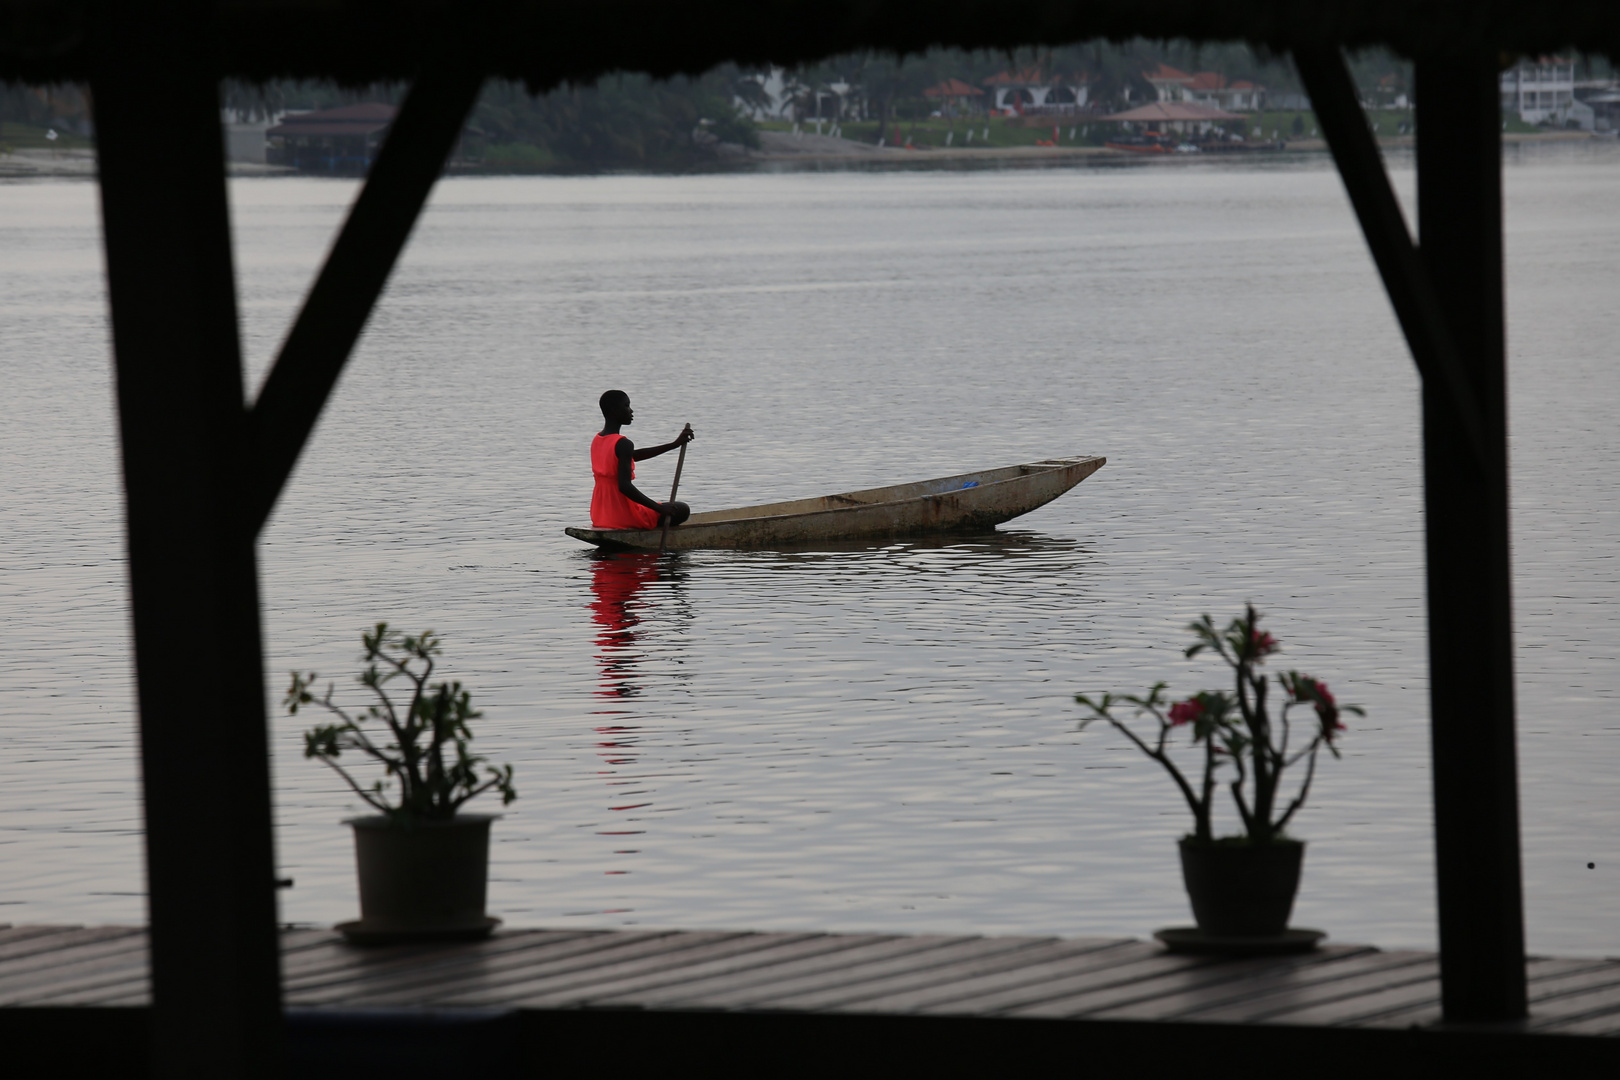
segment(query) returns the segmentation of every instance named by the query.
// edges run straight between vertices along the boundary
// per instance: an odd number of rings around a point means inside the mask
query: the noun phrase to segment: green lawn
[[[1268,111],[1245,116],[1243,132],[1246,138],[1283,139],[1323,138],[1314,113],[1309,111]],[[1376,134],[1381,137],[1390,137],[1414,133],[1414,115],[1411,109],[1374,109],[1366,112]],[[1259,137],[1253,133],[1256,127],[1262,129]]]
[[[546,172],[562,164],[554,153],[547,148],[524,144],[509,143],[492,145],[485,148],[482,157],[482,166],[493,171],[519,173]]]
[[[89,149],[93,145],[92,141],[56,128],[58,139],[52,140],[47,137],[47,129],[10,121],[0,122],[0,147],[11,149]]]

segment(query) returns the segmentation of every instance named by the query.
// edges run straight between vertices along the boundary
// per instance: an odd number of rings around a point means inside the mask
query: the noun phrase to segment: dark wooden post
[[[1511,607],[1498,72],[1495,53],[1478,49],[1418,58],[1415,66],[1419,124],[1417,147],[1420,253],[1479,411],[1486,461],[1479,463],[1443,385],[1425,379],[1423,401],[1433,770],[1443,1010],[1448,1023],[1515,1021],[1527,1015],[1517,801]]]
[[[198,32],[173,13],[170,18],[115,20],[92,77],[122,443],[145,813],[156,1075],[191,1079],[283,1076],[270,783],[254,543],[247,501],[253,485],[239,351],[218,93]]]
[[[1494,56],[1481,53],[1424,58],[1417,66],[1421,127],[1418,143],[1421,249],[1413,246],[1346,67],[1335,48],[1317,45],[1296,49],[1297,63],[1423,379],[1433,769],[1444,1015],[1452,1023],[1516,1021],[1526,1009],[1517,810],[1511,634],[1498,104]]]

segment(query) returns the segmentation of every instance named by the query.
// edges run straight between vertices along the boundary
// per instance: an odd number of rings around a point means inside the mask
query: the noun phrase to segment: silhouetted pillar
[[[1480,50],[1419,58],[1415,66],[1419,125],[1417,148],[1420,253],[1478,407],[1486,459],[1479,464],[1442,384],[1426,379],[1424,386],[1424,453],[1433,766],[1442,991],[1445,1020],[1466,1023],[1510,1021],[1526,1015],[1526,997],[1517,800],[1510,574],[1498,71],[1495,54]]]
[[[270,783],[253,531],[245,511],[250,478],[218,96],[201,33],[168,7],[166,19],[144,4],[138,16],[110,21],[92,78],[126,499],[128,561],[139,708],[151,941],[156,1075],[173,1079],[283,1076]]]

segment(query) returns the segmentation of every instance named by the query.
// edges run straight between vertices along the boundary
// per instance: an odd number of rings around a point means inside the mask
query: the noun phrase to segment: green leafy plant
[[[302,705],[318,704],[340,720],[305,732],[305,758],[318,758],[337,772],[361,798],[396,824],[450,820],[467,801],[491,789],[501,792],[503,805],[516,799],[511,766],[496,767],[469,752],[470,722],[482,714],[470,706],[470,695],[458,681],[429,685],[442,645],[432,631],[409,637],[381,623],[362,633],[364,668],[357,680],[376,698],[361,711],[349,712],[335,703],[332,683],[318,699],[312,691],[319,675],[294,671],[283,705],[295,716]],[[345,751],[354,751],[383,765],[385,776],[364,788],[338,760]],[[408,685],[408,699],[401,705],[390,695],[389,684],[397,679]]]
[[[1098,720],[1106,721],[1170,773],[1195,818],[1192,840],[1213,844],[1212,805],[1218,770],[1225,766],[1234,770],[1229,787],[1245,831],[1241,836],[1222,840],[1266,844],[1285,838],[1285,828],[1305,802],[1313,780],[1319,752],[1325,746],[1336,758],[1341,755],[1336,742],[1343,714],[1366,715],[1359,706],[1338,704],[1324,682],[1294,670],[1273,676],[1283,699],[1274,719],[1267,700],[1272,678],[1256,670],[1280,647],[1272,635],[1259,630],[1259,616],[1251,605],[1223,631],[1217,629],[1207,614],[1187,627],[1198,639],[1184,653],[1189,658],[1211,649],[1233,670],[1234,691],[1202,691],[1174,704],[1165,693],[1168,683],[1158,682],[1144,695],[1077,695],[1076,700],[1092,714],[1080,723],[1081,729]],[[1203,770],[1196,787],[1171,758],[1168,747],[1171,734],[1177,727],[1189,727],[1194,745],[1203,745]],[[1145,739],[1112,712],[1118,704],[1134,706],[1136,719],[1149,715],[1159,724],[1156,736]],[[1306,775],[1294,798],[1284,804],[1278,796],[1284,771],[1302,760],[1307,761]],[[1297,743],[1290,710],[1309,705],[1314,715]]]

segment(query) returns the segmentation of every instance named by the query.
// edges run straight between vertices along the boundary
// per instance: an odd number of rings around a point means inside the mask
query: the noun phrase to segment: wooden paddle
[[[683,442],[680,448],[670,494],[669,501],[673,502],[677,494],[686,451],[688,443]],[[661,552],[666,551],[670,520],[669,515],[664,515],[664,522],[661,536],[660,547]]]

